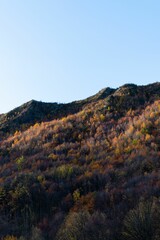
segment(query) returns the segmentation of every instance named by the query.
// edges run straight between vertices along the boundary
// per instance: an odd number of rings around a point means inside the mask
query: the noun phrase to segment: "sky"
[[[65,103],[86,98],[96,93],[103,88],[108,87],[116,88],[126,83],[134,83],[140,85],[145,85],[154,82],[160,81],[160,0],[26,0],[0,0],[0,113],[4,113],[32,99],[47,102],[58,102]]]

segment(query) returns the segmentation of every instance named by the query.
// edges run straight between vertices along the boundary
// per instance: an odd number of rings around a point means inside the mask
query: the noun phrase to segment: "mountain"
[[[44,103],[33,100],[5,114],[0,115],[0,238],[9,235],[17,238],[30,239],[38,235],[37,239],[54,239],[58,240],[85,239],[108,239],[112,240],[131,239],[159,239],[159,232],[160,208],[159,204],[160,190],[160,82],[144,86],[138,86],[134,84],[126,84],[117,89],[105,88],[95,95],[83,100],[65,104],[51,103]]]
[[[17,129],[26,129],[31,125],[37,122],[48,121],[55,119],[59,119],[68,115],[76,113],[81,110],[86,104],[106,98],[109,95],[115,91],[114,89],[107,88],[100,91],[100,92],[93,96],[81,101],[77,101],[70,103],[66,104],[50,103],[45,103],[33,100],[32,100],[13,110],[5,114],[0,115],[0,131],[9,132],[14,132],[16,128]]]

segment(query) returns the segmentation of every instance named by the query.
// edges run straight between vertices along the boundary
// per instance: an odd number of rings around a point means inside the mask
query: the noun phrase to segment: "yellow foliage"
[[[100,167],[100,165],[99,164],[95,162],[92,166],[92,170],[99,169]]]
[[[144,121],[141,126],[142,128],[146,128],[146,123]]]
[[[20,134],[20,131],[16,130],[14,134],[14,136],[16,136]]]
[[[35,123],[33,127],[36,128],[37,128],[41,125],[39,123]]]
[[[102,113],[100,116],[100,120],[103,121],[105,120],[105,117]]]
[[[128,146],[125,150],[126,153],[130,153],[132,151],[131,147]]]
[[[43,183],[45,180],[44,176],[40,175],[38,177],[37,175],[37,180],[41,183]]]
[[[65,117],[64,117],[60,120],[63,122],[64,122],[68,119]]]
[[[153,112],[150,113],[150,118],[154,118],[155,117],[155,113]]]
[[[17,144],[19,140],[17,138],[15,139],[14,140],[14,144]]]
[[[8,235],[1,240],[17,240],[17,237],[13,236],[14,235],[10,236]]]
[[[75,202],[79,200],[80,198],[80,193],[79,189],[78,189],[74,191],[73,194],[73,198]]]
[[[152,137],[148,134],[146,134],[145,139],[147,141],[149,141],[151,138]]]
[[[117,147],[115,150],[115,155],[117,156],[121,155],[121,150]]]
[[[53,160],[54,161],[56,161],[58,157],[56,157],[58,156],[53,153],[52,153],[47,157]]]
[[[131,124],[128,130],[128,133],[131,134],[133,134],[134,130],[134,128]]]

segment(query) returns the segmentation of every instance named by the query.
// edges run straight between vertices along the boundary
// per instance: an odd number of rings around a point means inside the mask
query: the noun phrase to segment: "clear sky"
[[[68,102],[85,98],[108,86],[114,88],[126,83],[145,84],[153,82],[160,81],[160,0],[0,0],[0,113],[6,112],[23,103],[32,99],[48,102]]]

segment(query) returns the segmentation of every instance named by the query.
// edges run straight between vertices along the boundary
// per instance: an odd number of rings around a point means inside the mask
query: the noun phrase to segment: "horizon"
[[[106,87],[117,88],[127,83],[132,83],[138,85],[145,85],[160,81],[160,73],[159,69],[160,61],[160,34],[159,30],[160,20],[159,9],[160,11],[160,3],[158,0],[150,1],[140,1],[128,2],[125,0],[112,2],[103,0],[97,3],[96,1],[84,1],[76,2],[72,0],[58,2],[49,0],[46,4],[42,0],[22,2],[18,0],[13,1],[9,0],[0,3],[0,28],[1,32],[0,47],[0,77],[1,81],[0,94],[1,98],[0,105],[0,114],[6,113],[20,105],[33,99],[44,102],[58,102],[67,103],[84,99],[95,94],[98,91]]]

